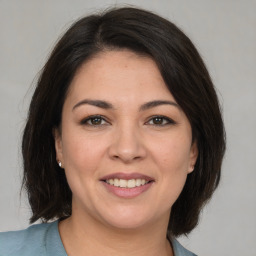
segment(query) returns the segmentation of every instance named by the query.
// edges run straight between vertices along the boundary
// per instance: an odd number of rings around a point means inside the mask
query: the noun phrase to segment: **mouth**
[[[131,179],[127,180],[123,179],[119,179],[115,178],[116,179],[108,179],[103,181],[107,183],[108,184],[116,187],[125,188],[133,188],[142,186],[149,183],[153,181],[148,181],[144,179]]]
[[[118,196],[130,198],[138,195],[149,189],[154,181],[156,181],[152,178],[148,176],[137,173],[128,174],[122,173],[116,173],[114,174],[108,175],[100,179],[108,190]]]

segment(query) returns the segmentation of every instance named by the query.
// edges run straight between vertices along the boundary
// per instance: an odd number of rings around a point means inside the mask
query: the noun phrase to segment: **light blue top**
[[[46,223],[33,225],[28,228],[24,230],[17,231],[5,232],[0,233],[0,256],[67,256],[67,254],[62,243],[58,229],[58,221],[50,223]],[[181,246],[177,240],[173,239],[172,244],[175,256],[197,256],[190,252]]]

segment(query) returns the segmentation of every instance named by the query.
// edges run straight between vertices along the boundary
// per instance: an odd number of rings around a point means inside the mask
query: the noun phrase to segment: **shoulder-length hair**
[[[39,219],[46,221],[56,218],[64,218],[71,215],[71,207],[72,193],[68,185],[65,175],[56,162],[56,154],[54,144],[53,129],[60,126],[62,109],[69,86],[76,72],[80,66],[98,53],[107,50],[128,49],[136,53],[151,57],[156,63],[169,90],[188,118],[192,129],[192,135],[198,146],[198,158],[193,172],[189,174],[182,192],[177,200],[173,205],[169,221],[168,232],[175,236],[188,233],[197,225],[200,212],[205,203],[209,200],[219,183],[221,166],[225,148],[225,133],[218,100],[214,87],[208,72],[198,52],[188,37],[171,22],[151,12],[135,8],[118,8],[109,10],[101,14],[87,16],[79,20],[72,25],[57,43],[41,73],[30,105],[27,122],[24,131],[22,143],[22,151],[24,163],[24,170],[23,185],[26,189],[32,210],[31,223]]]

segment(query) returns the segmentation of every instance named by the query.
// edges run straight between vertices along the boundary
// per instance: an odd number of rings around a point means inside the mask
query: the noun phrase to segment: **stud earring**
[[[58,164],[61,169],[62,165],[60,161],[59,160]]]

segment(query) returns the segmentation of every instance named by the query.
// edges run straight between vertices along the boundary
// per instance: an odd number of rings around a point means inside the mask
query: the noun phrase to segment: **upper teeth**
[[[116,179],[110,179],[106,180],[107,183],[114,186],[118,187],[127,188],[132,188],[137,187],[143,185],[144,185],[149,182],[144,179],[132,179],[128,180],[120,179],[114,178]]]

